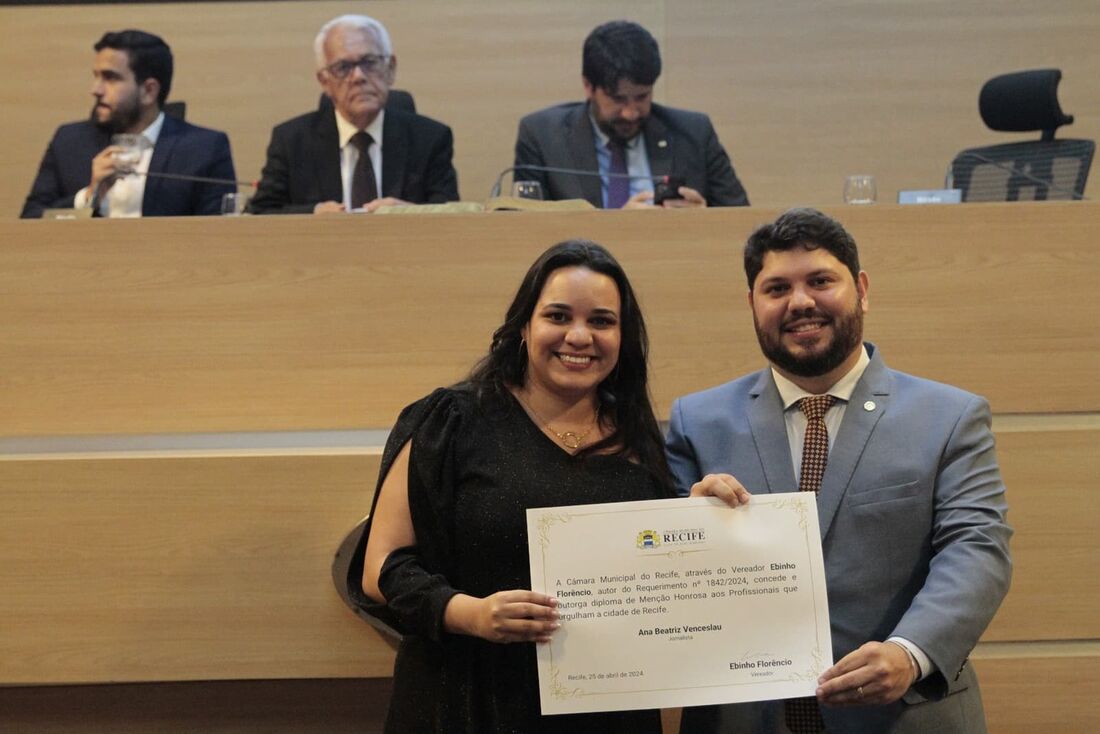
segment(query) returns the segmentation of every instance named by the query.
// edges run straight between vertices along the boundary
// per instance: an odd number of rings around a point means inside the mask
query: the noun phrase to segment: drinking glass
[[[221,202],[221,214],[228,216],[237,216],[243,214],[248,202],[248,198],[245,194],[237,192],[230,192],[223,195]]]
[[[536,181],[515,181],[512,186],[512,197],[540,200],[544,197],[540,183]]]
[[[849,175],[844,182],[844,201],[848,204],[873,204],[876,200],[876,187],[874,175]]]
[[[114,157],[118,173],[124,175],[132,173],[140,161],[143,151],[147,144],[145,136],[138,134],[114,134],[111,139],[111,145],[119,148]]]

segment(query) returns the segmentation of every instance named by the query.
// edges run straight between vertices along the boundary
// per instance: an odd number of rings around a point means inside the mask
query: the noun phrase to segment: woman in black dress
[[[574,240],[550,247],[530,268],[491,343],[490,350],[463,383],[438,390],[403,410],[387,445],[366,539],[362,590],[385,605],[373,611],[403,633],[394,673],[394,689],[385,731],[404,734],[420,732],[520,733],[535,732],[660,732],[657,710],[541,717],[534,644],[546,642],[560,625],[555,598],[530,590],[525,509],[535,507],[649,499],[673,496],[660,433],[647,392],[647,334],[630,282],[613,256],[596,243]]]

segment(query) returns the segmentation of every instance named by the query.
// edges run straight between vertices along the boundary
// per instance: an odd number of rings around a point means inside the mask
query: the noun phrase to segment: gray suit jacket
[[[855,388],[832,448],[818,498],[834,657],[837,661],[867,641],[882,641],[895,634],[913,642],[928,655],[938,670],[890,706],[822,710],[830,734],[889,732],[985,732],[978,682],[966,660],[1007,592],[1011,574],[1004,488],[996,459],[989,407],[984,399],[961,390],[888,369],[873,345],[867,344],[872,360]],[[754,494],[797,490],[779,393],[768,368],[721,386],[681,398],[673,404],[667,445],[670,464],[682,493],[706,474],[724,472],[734,475]],[[777,701],[760,704],[685,710],[683,732],[781,732],[782,708]]]
[[[687,186],[701,192],[709,206],[747,206],[749,202],[745,191],[737,177],[708,117],[703,114],[654,104],[643,133],[652,176],[676,175],[684,178]],[[515,149],[514,166],[531,165],[577,169],[598,174],[599,170],[592,127],[587,111],[587,102],[557,105],[531,114],[521,119]],[[598,208],[602,206],[601,182],[598,176],[516,170],[513,179],[540,181],[547,200],[585,199]]]

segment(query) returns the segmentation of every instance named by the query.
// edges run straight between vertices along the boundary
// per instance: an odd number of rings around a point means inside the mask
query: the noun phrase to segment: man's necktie
[[[353,135],[350,142],[357,148],[359,153],[358,160],[352,177],[351,196],[351,207],[355,209],[360,208],[365,204],[378,198],[378,194],[375,173],[369,154],[369,148],[373,141],[372,136],[363,130]]]
[[[820,488],[828,458],[828,435],[824,417],[828,409],[834,404],[836,399],[830,395],[819,395],[804,398],[799,401],[799,408],[806,415],[807,423],[802,454],[799,490],[817,492]]]
[[[799,490],[817,492],[820,488],[828,457],[828,434],[824,416],[836,399],[830,395],[817,395],[799,400],[799,408],[805,414],[807,421],[802,457]],[[786,727],[794,734],[816,734],[825,730],[817,700],[811,696],[797,699],[787,699],[784,709]]]
[[[623,207],[627,202],[630,196],[630,179],[626,177],[627,169],[625,155],[625,147],[622,141],[609,140],[608,147],[610,154],[610,162],[609,173],[622,175],[609,177],[607,207],[609,209],[618,209]]]

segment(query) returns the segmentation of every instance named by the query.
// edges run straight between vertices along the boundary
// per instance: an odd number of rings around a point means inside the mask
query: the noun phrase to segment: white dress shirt
[[[142,208],[145,185],[154,149],[164,123],[164,114],[162,111],[151,124],[140,133],[145,140],[139,161],[134,167],[134,172],[118,178],[99,201],[98,212],[101,216],[115,218],[137,218],[142,216]],[[92,192],[86,187],[74,195],[74,208],[82,208],[91,205]]]
[[[640,133],[624,144],[625,160],[627,171],[632,177],[629,182],[631,197],[643,191],[653,191],[654,187],[643,133]],[[610,137],[601,130],[589,111],[589,117],[595,135],[597,160],[601,178],[601,197],[603,208],[607,208],[610,178],[605,175],[610,171],[611,155],[608,145]]]

